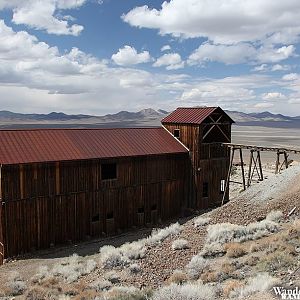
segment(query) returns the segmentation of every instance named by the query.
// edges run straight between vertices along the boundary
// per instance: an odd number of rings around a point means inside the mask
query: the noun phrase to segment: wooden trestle
[[[254,174],[257,173],[259,182],[264,179],[260,152],[267,151],[276,152],[276,159],[275,174],[279,173],[283,168],[283,167],[288,168],[289,164],[288,161],[288,157],[289,153],[300,154],[300,149],[285,148],[269,147],[250,145],[236,144],[228,143],[224,143],[223,146],[230,148],[231,152],[230,164],[227,175],[225,186],[225,191],[224,196],[228,190],[230,182],[237,183],[243,185],[244,190],[251,185],[253,178]],[[242,178],[242,182],[231,181],[230,179],[234,160],[236,151],[238,152],[239,160],[240,160],[239,165],[241,166]],[[243,150],[250,150],[250,156],[247,179],[245,173],[245,165],[243,157]],[[223,196],[222,205],[225,199]],[[282,157],[283,159],[281,163]]]

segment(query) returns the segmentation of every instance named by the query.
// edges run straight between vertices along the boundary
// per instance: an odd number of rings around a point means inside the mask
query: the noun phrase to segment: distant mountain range
[[[0,128],[65,128],[106,127],[129,127],[144,126],[146,127],[159,126],[162,118],[168,114],[168,112],[164,110],[156,110],[150,108],[135,112],[121,111],[115,114],[109,114],[102,116],[94,116],[81,114],[75,115],[70,115],[60,112],[52,112],[48,114],[28,114],[16,113],[9,111],[0,111]],[[277,127],[292,128],[300,128],[300,116],[295,117],[285,116],[281,114],[273,114],[269,112],[253,113],[246,113],[235,111],[226,111],[235,122],[238,125]]]

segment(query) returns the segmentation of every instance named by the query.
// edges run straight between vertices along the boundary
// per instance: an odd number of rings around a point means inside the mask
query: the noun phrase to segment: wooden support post
[[[246,190],[245,175],[244,168],[244,164],[242,152],[242,151],[241,147],[239,150],[240,154],[240,159],[242,174],[243,185],[243,189]]]
[[[259,174],[260,172],[259,176],[259,180],[262,181],[263,181],[264,177],[263,176],[263,172],[261,160],[260,151],[257,151],[257,155],[259,167]]]
[[[283,152],[284,156],[284,160],[286,168],[287,170],[288,166],[288,155],[286,151]]]
[[[247,187],[249,187],[251,183],[251,177],[252,165],[253,155],[253,151],[251,148],[250,152],[250,156],[249,167],[248,174]]]
[[[231,173],[233,164],[234,154],[236,149],[234,148],[232,148],[231,151],[232,151],[231,156],[230,165],[229,167],[226,181],[225,186],[224,192],[221,205],[223,205],[225,200],[226,195],[229,188],[229,184],[230,178]]]
[[[277,151],[277,157],[276,161],[275,174],[278,174],[279,170],[280,156],[280,151]]]

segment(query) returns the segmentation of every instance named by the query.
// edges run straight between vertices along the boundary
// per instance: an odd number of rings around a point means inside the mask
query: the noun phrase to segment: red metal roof
[[[162,120],[162,123],[172,123],[193,124],[200,124],[212,113],[217,109],[221,110],[221,108],[217,107],[202,107],[188,108],[180,107],[167,116]],[[230,118],[229,116],[227,117],[233,122]],[[225,112],[223,113],[227,115]]]
[[[123,128],[119,129],[45,129],[23,130],[0,130],[0,164],[11,164],[41,162],[71,160],[78,160],[100,158],[122,157],[148,155],[175,153],[183,153],[187,151],[172,135],[162,128]]]

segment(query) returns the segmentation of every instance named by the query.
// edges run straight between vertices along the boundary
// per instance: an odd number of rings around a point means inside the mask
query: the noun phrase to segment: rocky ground
[[[169,300],[226,299],[230,298],[247,299],[276,299],[271,287],[279,284],[292,288],[300,285],[300,224],[299,220],[300,208],[300,166],[296,165],[277,175],[270,171],[267,179],[254,185],[246,191],[241,193],[224,206],[188,220],[180,220],[180,224],[172,225],[154,233],[147,239],[151,232],[147,229],[98,242],[88,243],[74,247],[58,249],[53,252],[41,252],[38,257],[9,262],[0,268],[0,299],[10,299],[14,293],[17,299],[162,299]],[[73,252],[82,256],[68,258]],[[105,248],[105,243],[116,247]],[[102,247],[101,254],[97,251]],[[123,246],[127,242],[133,242]]]

